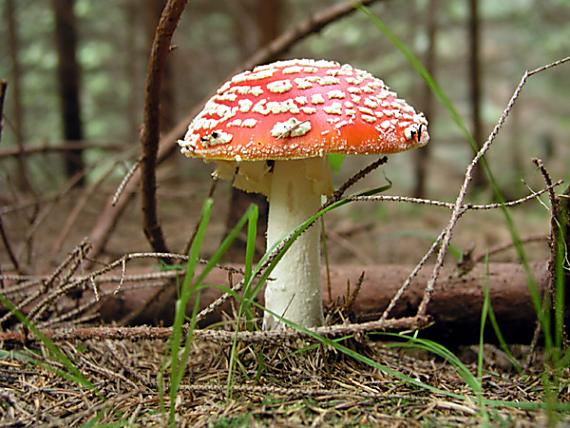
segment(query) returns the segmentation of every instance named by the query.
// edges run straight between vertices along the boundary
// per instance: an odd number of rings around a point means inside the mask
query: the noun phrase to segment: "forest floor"
[[[177,426],[241,427],[248,426],[477,426],[488,423],[493,426],[539,426],[555,420],[554,411],[532,408],[543,405],[545,398],[545,381],[540,348],[536,363],[525,371],[516,371],[502,351],[490,345],[485,346],[481,392],[477,391],[457,364],[424,351],[401,349],[393,343],[373,340],[378,336],[361,336],[340,342],[364,358],[349,356],[332,347],[302,340],[287,341],[276,344],[238,344],[237,362],[230,378],[230,345],[195,341],[175,405]],[[105,340],[58,342],[60,348],[95,387],[83,388],[53,370],[60,364],[48,358],[46,348],[11,344],[0,349],[0,426],[153,426],[164,426],[168,416],[168,369],[161,375],[168,349],[166,340]],[[350,210],[327,217],[327,226],[338,233],[329,242],[331,263],[417,262],[447,220],[449,211],[433,208],[387,205],[373,208],[354,205]],[[172,248],[182,248],[187,236],[176,231],[192,229],[207,188],[206,184],[187,189],[165,186],[160,189],[162,220]],[[499,211],[466,215],[453,242],[461,249],[479,251],[510,240]],[[146,250],[147,245],[141,232],[138,204],[131,204],[108,245],[105,261],[132,251]],[[45,263],[40,269],[47,273],[56,265],[45,256],[61,228],[61,214],[69,212],[76,199],[65,197],[35,237],[34,254],[43,254]],[[548,212],[533,201],[534,207],[513,209],[513,214],[522,236],[548,231]],[[66,245],[70,250],[88,232],[99,212],[101,203],[114,189],[100,192],[86,208]],[[224,230],[226,189],[222,188],[204,251],[209,254],[215,249]],[[473,376],[477,376],[478,346],[466,346],[452,349]],[[559,403],[570,402],[570,371],[566,369],[559,374]],[[544,260],[548,253],[545,243],[528,245],[530,259]],[[15,236],[26,236],[25,220],[12,218],[10,231]],[[528,347],[518,346],[511,350],[522,365],[526,360]],[[392,370],[436,389],[426,389],[390,374]],[[498,260],[514,260],[513,252],[500,254]],[[560,420],[570,425],[570,416],[562,414]],[[534,403],[526,407],[516,403]]]
[[[333,349],[300,341],[277,345],[244,345],[239,348],[239,361],[232,379],[228,382],[229,346],[201,342],[194,345],[175,405],[176,426],[240,427],[259,426],[367,426],[406,427],[479,426],[487,422],[492,426],[546,426],[547,416],[544,410],[516,409],[516,402],[542,403],[544,399],[543,375],[539,365],[519,373],[509,366],[501,352],[486,346],[484,374],[481,381],[484,398],[508,404],[481,405],[478,393],[472,390],[452,364],[423,352],[398,350],[385,343],[367,340],[351,343],[359,352],[382,366],[438,388],[440,393],[417,387],[337,352]],[[21,349],[5,350],[0,361],[1,413],[0,426],[166,426],[169,405],[168,393],[160,393],[160,375],[167,351],[165,341],[124,341],[62,343],[61,348],[88,379],[95,385],[93,389],[82,388],[33,360],[42,360],[41,352]],[[456,350],[472,373],[476,373],[477,346]],[[562,383],[558,402],[570,402],[570,371],[566,370],[560,377]],[[519,356],[523,358],[526,348],[518,348]],[[560,420],[570,424],[570,418],[567,414]]]

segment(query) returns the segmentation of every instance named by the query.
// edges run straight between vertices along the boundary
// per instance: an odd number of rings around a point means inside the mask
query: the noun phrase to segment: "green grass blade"
[[[436,342],[427,339],[419,338],[402,334],[390,333],[373,333],[379,335],[401,339],[406,339],[408,342],[398,342],[390,344],[389,347],[400,348],[421,349],[434,354],[444,359],[454,367],[463,380],[471,389],[476,394],[481,391],[481,385],[479,381],[461,361],[459,358],[448,349],[442,345]]]
[[[339,173],[341,169],[345,159],[345,155],[333,153],[334,154],[329,154],[327,155],[328,163],[333,173],[337,174]]]
[[[485,261],[485,284],[483,290],[484,296],[481,314],[480,324],[479,343],[477,367],[477,377],[479,384],[481,387],[478,394],[479,398],[480,413],[483,426],[488,426],[489,420],[484,401],[482,383],[484,368],[484,344],[485,330],[490,304],[489,279],[489,273],[488,254],[486,254]]]
[[[183,371],[186,369],[179,363],[179,353],[183,332],[183,324],[186,317],[186,308],[193,291],[191,287],[196,267],[199,261],[199,256],[205,235],[206,229],[210,221],[213,204],[213,199],[207,199],[203,206],[201,218],[197,231],[191,246],[185,275],[179,297],[176,303],[175,317],[170,338],[170,362],[171,368],[169,398],[170,398],[169,419],[169,425],[172,426],[174,422],[175,412],[175,404]]]
[[[246,249],[245,268],[244,280],[249,281],[252,271],[254,255],[255,255],[257,232],[257,224],[258,220],[259,212],[257,205],[251,205],[247,213],[247,222],[248,226],[247,233]]]
[[[290,321],[278,314],[270,311],[261,304],[253,302],[260,310],[267,311],[280,320],[289,327],[301,332],[314,339],[322,345],[329,346],[337,351],[358,361],[406,383],[439,395],[461,400],[467,399],[465,395],[444,390],[433,386],[392,369],[339,343],[333,339],[322,336],[304,327]],[[504,407],[525,410],[541,410],[547,408],[547,404],[542,402],[521,402],[485,399],[483,401],[485,405],[497,408]],[[421,341],[431,343],[437,351],[442,353],[443,358],[451,362],[448,357],[455,360],[453,364],[460,362],[456,367],[462,367],[462,371],[471,379],[470,382],[477,386],[478,381],[461,362],[448,350],[441,345],[424,339],[415,339]],[[570,412],[570,403],[555,403],[551,406],[558,411]],[[391,333],[369,333],[372,334],[378,334],[391,335],[399,338],[414,339],[413,337]],[[236,299],[241,300],[242,296],[237,295]],[[570,361],[570,350],[567,356]]]
[[[10,311],[45,347],[52,358],[64,366],[65,370],[61,370],[48,364],[39,361],[46,368],[86,389],[94,389],[95,387],[80,371],[66,355],[58,348],[56,344],[38,329],[33,322],[26,317],[10,300],[0,293],[0,301],[4,307]]]
[[[219,262],[243,228],[246,222],[253,218],[257,222],[257,206],[251,206],[224,239],[195,280],[193,280],[205,234],[211,216],[213,201],[209,198],[204,205],[198,229],[190,250],[189,258],[180,296],[176,304],[176,311],[171,340],[170,358],[171,362],[170,406],[169,417],[169,425],[174,424],[175,410],[175,400],[187,365],[193,338],[193,334],[197,321],[196,317],[199,310],[200,300],[199,294],[203,282],[211,271]],[[180,360],[178,358],[182,336],[183,323],[186,318],[186,309],[192,295],[194,298],[193,310],[189,322],[189,326]]]
[[[455,107],[452,102],[443,89],[431,75],[412,51],[383,21],[366,6],[358,5],[357,8],[370,19],[370,20],[384,35],[403,55],[414,69],[424,80],[430,89],[448,111],[453,121],[460,129],[469,142],[473,149],[477,150],[477,144],[472,136],[461,115]]]
[[[555,344],[557,351],[556,359],[555,363],[558,363],[563,343],[565,325],[564,318],[566,311],[565,305],[566,301],[565,278],[566,249],[565,247],[567,235],[566,224],[566,214],[561,212],[557,223],[558,227],[556,231],[555,278],[555,294],[554,298],[555,306],[554,320]],[[558,205],[564,208],[565,203]]]
[[[492,327],[495,335],[499,343],[500,348],[507,356],[509,360],[513,365],[519,374],[521,374],[523,370],[522,366],[520,364],[513,355],[503,335],[497,320],[493,309],[492,302],[489,306],[488,317]]]

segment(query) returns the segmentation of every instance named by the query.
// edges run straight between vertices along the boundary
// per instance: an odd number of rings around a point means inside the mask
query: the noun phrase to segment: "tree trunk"
[[[242,58],[246,58],[257,49],[269,43],[281,32],[284,24],[285,4],[283,0],[255,0],[238,4],[234,4],[233,8],[239,8],[234,27],[234,32],[241,48]],[[256,204],[259,209],[258,231],[257,235],[256,256],[260,257],[265,251],[265,238],[267,227],[268,203],[263,195],[248,193],[232,188],[229,206],[230,208],[226,222],[226,235],[233,228],[248,207],[252,204]],[[225,260],[232,262],[242,261],[245,254],[246,240],[239,236],[225,255]],[[252,17],[257,33],[257,43],[253,44],[244,32],[244,28],[250,28]]]
[[[126,116],[128,117],[128,140],[134,143],[139,137],[142,113],[141,109],[142,101],[143,86],[142,82],[143,76],[141,71],[142,69],[140,60],[146,52],[143,54],[139,48],[139,44],[137,43],[139,30],[142,29],[140,18],[140,0],[129,0],[124,3],[123,11],[125,18],[127,29],[124,50],[126,52],[124,66],[125,77],[129,84],[129,91]],[[149,44],[148,49],[151,49]]]
[[[469,67],[470,89],[471,118],[472,120],[472,134],[478,149],[483,143],[483,126],[481,114],[481,106],[482,88],[481,75],[480,30],[479,0],[469,0]],[[483,170],[480,163],[474,171],[473,180],[473,186],[479,188],[483,186],[485,182]],[[486,162],[484,158],[481,162]]]
[[[24,119],[21,101],[21,79],[22,73],[19,58],[19,53],[20,47],[17,23],[17,12],[16,5],[14,0],[6,0],[5,9],[5,17],[8,30],[8,41],[10,58],[12,67],[10,77],[11,94],[13,117],[12,121],[16,144],[19,150],[23,152],[24,136],[23,130],[24,128]],[[17,156],[17,183],[19,188],[26,192],[33,190],[27,176],[25,160],[22,156]]]
[[[436,68],[436,39],[438,23],[437,17],[439,10],[439,0],[430,0],[427,6],[426,28],[428,44],[425,54],[425,66],[428,72],[435,78]],[[427,172],[431,149],[431,145],[429,144],[422,149],[414,152],[415,172],[415,184],[413,193],[415,197],[422,198],[426,198],[427,176]],[[433,94],[428,85],[423,83],[423,98],[421,108],[429,122],[434,120],[434,111]]]
[[[52,0],[55,20],[55,30],[58,65],[57,69],[62,117],[63,134],[66,141],[75,141],[79,142],[83,140],[83,134],[80,104],[80,66],[77,60],[77,50],[78,38],[76,17],[74,11],[75,0]],[[66,152],[65,159],[65,168],[67,177],[70,178],[84,170],[84,163],[82,157],[82,149]],[[82,177],[76,184],[80,186],[85,185],[85,181]]]

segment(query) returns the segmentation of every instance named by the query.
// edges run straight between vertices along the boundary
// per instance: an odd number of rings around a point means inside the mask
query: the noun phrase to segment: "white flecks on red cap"
[[[240,73],[222,86],[192,122],[183,140],[179,142],[183,153],[188,156],[225,160],[253,160],[315,157],[330,153],[364,154],[396,152],[424,145],[429,141],[426,119],[389,89],[382,80],[373,77],[370,73],[331,61],[302,59],[281,61],[257,67],[253,70]]]
[[[289,137],[297,137],[302,136],[308,133],[311,129],[311,122],[308,120],[301,122],[295,118],[291,118],[284,122],[277,122],[271,130],[271,135],[274,137],[279,139]]]

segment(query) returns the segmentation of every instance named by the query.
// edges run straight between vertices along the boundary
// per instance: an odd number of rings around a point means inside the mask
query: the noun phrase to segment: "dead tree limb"
[[[255,53],[238,68],[234,71],[237,72],[252,68],[269,60],[280,56],[286,53],[291,47],[311,34],[319,32],[328,25],[351,14],[355,11],[357,6],[368,6],[380,0],[363,0],[361,1],[349,1],[331,6],[321,11],[316,13],[290,30],[283,33],[267,45]]]
[[[487,266],[479,265],[463,277],[458,276],[455,268],[446,267],[442,272],[440,287],[435,290],[427,315],[435,324],[422,332],[422,337],[430,337],[446,343],[475,343],[479,340],[480,314],[484,298],[484,288],[489,287],[490,300],[498,323],[505,338],[509,343],[528,343],[531,339],[536,316],[527,286],[525,270],[519,265],[514,263],[491,263]],[[324,301],[327,307],[342,307],[352,300],[358,280],[364,270],[366,276],[351,306],[350,318],[362,323],[377,320],[409,273],[411,265],[362,266],[358,265],[332,265],[331,270],[332,298]],[[115,275],[112,282],[98,282],[101,294],[106,296],[100,303],[100,312],[102,320],[109,323],[115,322],[153,298],[152,288],[140,288],[141,280],[133,280],[144,277],[140,271],[134,271],[130,267],[129,272],[133,279],[123,279],[138,286],[134,289],[126,289],[117,295],[113,293],[121,279]],[[429,280],[432,266],[424,266],[394,307],[388,319],[381,319],[379,326],[388,321],[404,319],[414,315],[422,298],[424,284]],[[140,319],[146,323],[154,325],[167,324],[171,319],[171,314],[165,314],[166,310],[153,312],[151,307]],[[224,313],[232,315],[232,303],[227,301],[203,320],[201,327],[224,320]],[[530,265],[542,292],[548,284],[549,278],[546,261]],[[206,307],[218,299],[222,292],[218,287],[212,286],[202,290],[200,299],[202,307]],[[228,272],[215,268],[207,277],[205,284],[228,284]],[[80,305],[94,299],[92,291],[86,291]],[[484,339],[494,341],[493,334],[490,330]],[[175,304],[173,299],[168,306],[173,313]],[[239,281],[241,275],[237,273],[232,275],[235,281]],[[81,317],[93,311],[76,314]],[[347,282],[353,285],[347,291]],[[160,272],[171,275],[177,272]],[[190,302],[189,311],[193,308]]]
[[[164,66],[167,57],[170,51],[170,43],[183,10],[187,4],[187,0],[169,0],[162,13],[153,40],[146,78],[145,89],[144,118],[141,139],[142,159],[141,163],[142,181],[142,204],[144,232],[153,250],[159,252],[169,252],[158,218],[156,192],[156,169],[158,149],[160,134],[159,113],[160,108],[160,91]]]
[[[55,341],[84,340],[167,340],[173,332],[171,327],[155,327],[141,326],[139,327],[90,327],[58,330],[48,329],[41,331],[45,336]],[[236,332],[225,330],[196,329],[193,333],[194,341],[205,340],[215,342],[230,343],[234,340],[249,343],[266,343],[285,342],[296,339],[304,338],[309,339],[312,334],[301,331],[289,329],[288,330],[248,331]],[[351,334],[364,333],[368,331],[379,331],[413,329],[421,328],[427,325],[429,321],[427,317],[419,318],[415,317],[396,320],[392,319],[384,321],[372,321],[360,324],[354,324],[327,326],[310,329],[311,333],[326,337],[336,337]],[[0,332],[0,341],[34,341],[38,339],[19,332]],[[183,326],[184,334],[188,334],[188,328]]]

